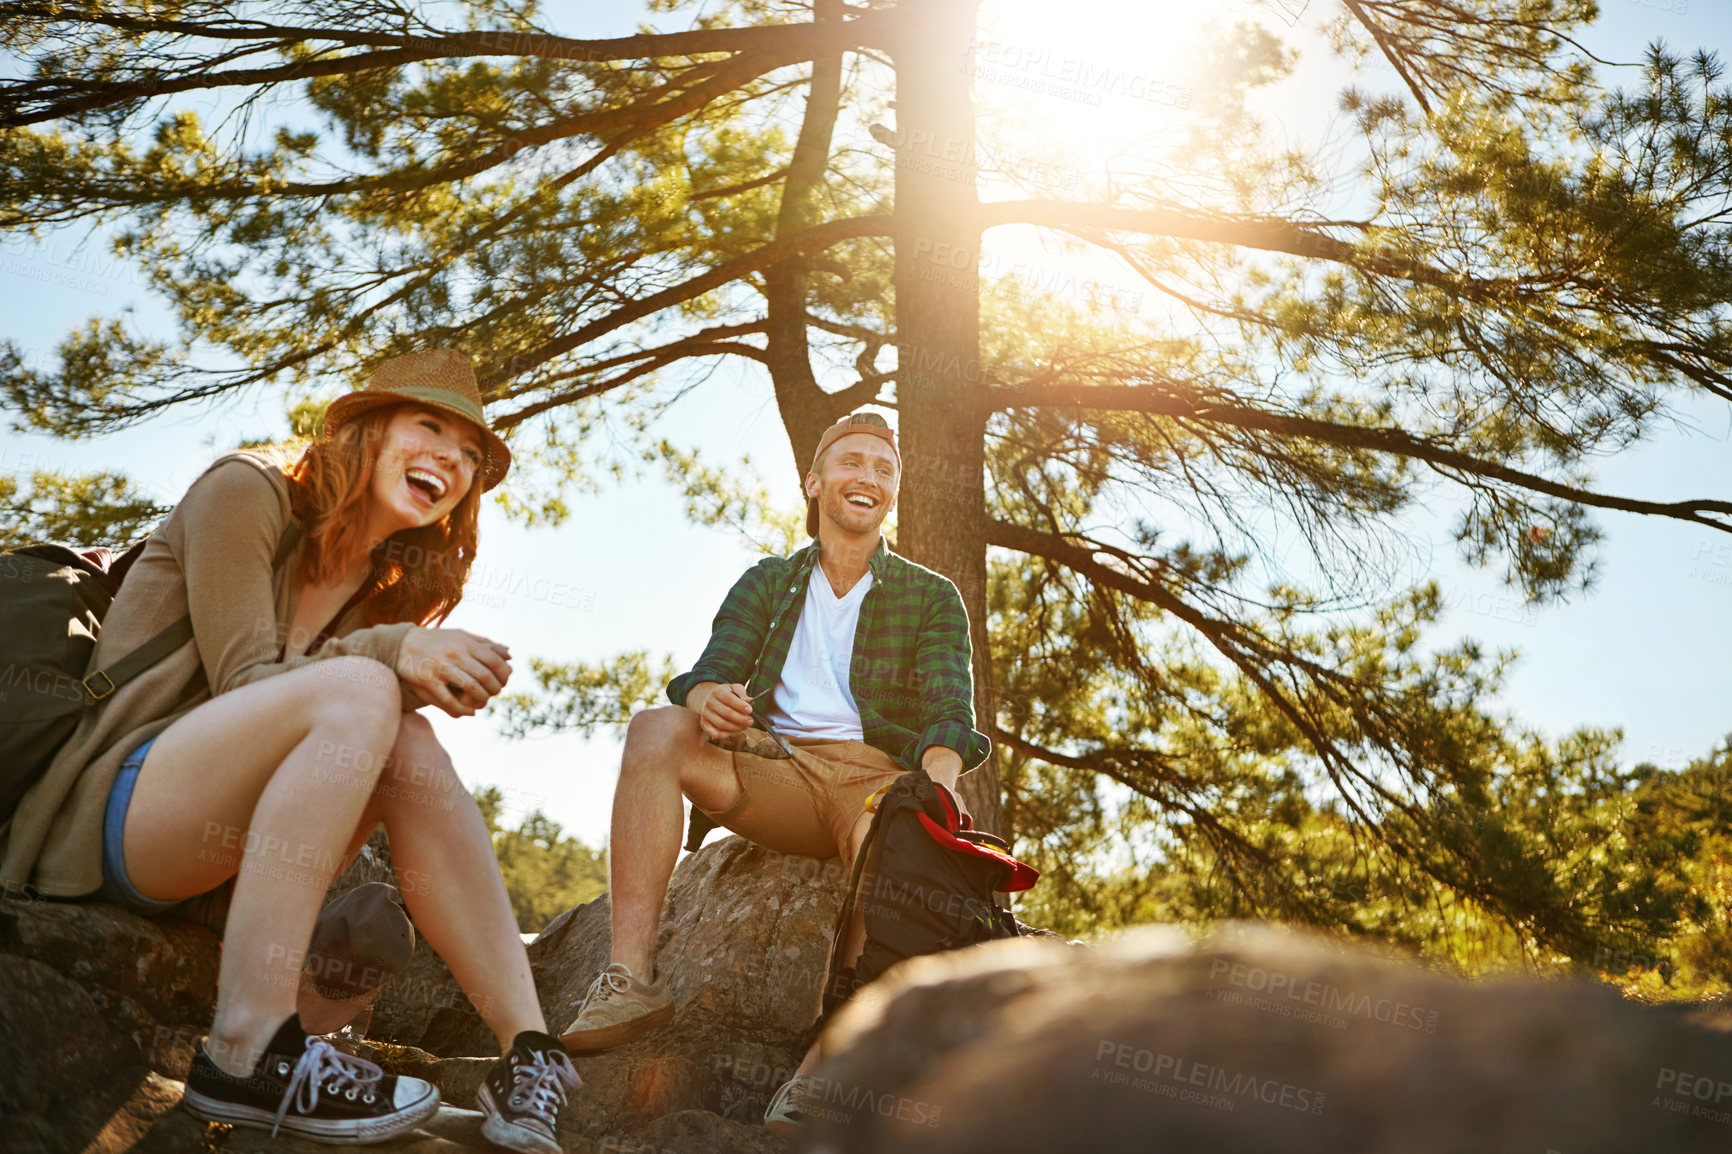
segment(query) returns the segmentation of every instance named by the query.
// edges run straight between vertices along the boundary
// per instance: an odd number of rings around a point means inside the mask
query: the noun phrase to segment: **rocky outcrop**
[[[146,1135],[160,1114],[177,1101],[194,1042],[208,1024],[213,1001],[218,958],[218,941],[208,929],[183,924],[150,922],[106,906],[11,899],[0,902],[0,1128],[8,1151],[128,1150]]]
[[[1407,964],[1273,930],[1235,929],[1195,943],[1176,931],[1142,930],[1098,951],[1077,951],[1053,939],[1027,939],[916,961],[862,992],[829,1035],[808,1149],[833,1154],[961,1154],[1110,1149],[1438,1154],[1455,1150],[1669,1154],[1723,1148],[1732,1136],[1732,1054],[1727,1035],[1584,983],[1458,982]],[[629,1047],[575,1059],[585,1082],[567,1115],[566,1154],[789,1154],[788,1145],[757,1124],[767,1099],[798,1063],[841,893],[836,864],[775,855],[727,837],[680,863],[664,910],[659,959],[680,1011],[671,1024]],[[100,904],[0,901],[0,1149],[9,1154],[183,1154],[205,1148],[244,1154],[324,1154],[326,1147],[203,1126],[176,1107],[192,1049],[212,1011],[219,947],[210,930],[170,919],[147,921]],[[419,1131],[374,1150],[442,1154],[483,1151],[474,1094],[495,1046],[435,956],[422,947],[411,972],[387,989],[367,1041],[344,1045],[392,1070],[434,1080],[449,1107]],[[609,951],[606,898],[563,914],[528,948],[550,1025],[564,1027]]]
[[[1587,983],[1516,980],[1467,983],[1309,938],[1270,930],[1228,930],[1195,945],[1174,930],[1148,929],[1128,935],[1109,949],[1080,954],[1038,940],[1000,943],[909,964],[866,993],[829,1034],[812,1148],[840,1154],[1014,1154],[1081,1149],[1384,1154],[1442,1154],[1446,1151],[1559,1151],[1571,1154],[1668,1154],[1725,1149],[1732,1136],[1732,1055],[1725,1038]]]

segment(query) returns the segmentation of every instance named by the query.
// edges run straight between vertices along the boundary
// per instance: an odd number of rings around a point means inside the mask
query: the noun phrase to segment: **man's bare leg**
[[[697,714],[677,705],[639,712],[630,723],[613,804],[609,848],[609,878],[612,931],[611,961],[626,966],[640,980],[651,981],[661,911],[682,840],[682,794],[707,811],[722,812],[735,804],[741,793],[730,754],[703,739]]]
[[[864,945],[864,908],[857,904],[849,928],[843,956],[857,955]],[[863,814],[856,821],[851,834],[852,850],[850,861],[857,861],[863,843],[870,830],[873,814]],[[815,1038],[794,1075],[794,1077],[815,1073],[820,1061],[820,1046]],[[821,1011],[822,991],[820,991],[819,1006],[814,1009],[814,1019]]]

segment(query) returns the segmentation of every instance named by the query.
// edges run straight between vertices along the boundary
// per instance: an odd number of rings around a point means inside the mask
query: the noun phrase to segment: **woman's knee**
[[[309,703],[312,716],[327,724],[354,725],[359,724],[387,728],[403,710],[396,675],[381,662],[366,657],[346,656],[320,661],[300,671],[305,674],[303,689],[312,698]]]
[[[428,805],[448,811],[454,809],[460,799],[466,799],[468,794],[428,719],[416,712],[401,714],[396,740],[388,762],[375,787],[375,791],[384,801]]]
[[[404,756],[411,757],[446,756],[430,720],[420,712],[402,712],[399,717],[396,738],[393,748],[393,757]]]

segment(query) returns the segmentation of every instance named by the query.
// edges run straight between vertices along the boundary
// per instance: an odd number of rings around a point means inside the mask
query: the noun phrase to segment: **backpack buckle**
[[[83,678],[81,683],[96,701],[100,701],[113,694],[117,687],[105,670],[99,670]],[[100,678],[104,687],[100,688],[93,682]]]

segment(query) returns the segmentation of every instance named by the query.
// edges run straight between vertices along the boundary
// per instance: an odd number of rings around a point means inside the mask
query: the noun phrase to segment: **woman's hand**
[[[473,716],[501,691],[512,672],[507,647],[460,629],[414,627],[409,630],[399,651],[396,672],[420,696],[453,717]]]

